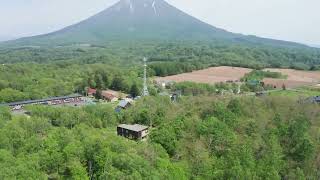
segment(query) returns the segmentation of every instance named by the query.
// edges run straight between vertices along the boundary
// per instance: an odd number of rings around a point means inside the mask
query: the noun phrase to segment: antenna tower
[[[143,91],[142,95],[145,96],[149,96],[148,86],[147,85],[147,58],[144,57],[143,59],[144,63],[144,80],[143,87]]]

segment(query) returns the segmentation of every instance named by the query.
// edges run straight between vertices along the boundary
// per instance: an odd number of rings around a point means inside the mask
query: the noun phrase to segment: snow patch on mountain
[[[157,14],[156,5],[156,1],[153,1],[152,6],[154,10],[155,15],[159,15]]]

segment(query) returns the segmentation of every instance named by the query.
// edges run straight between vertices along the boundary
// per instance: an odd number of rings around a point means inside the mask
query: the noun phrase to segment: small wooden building
[[[149,131],[149,127],[147,126],[137,124],[131,125],[123,124],[119,124],[117,128],[117,134],[120,136],[126,137],[126,138],[134,140],[144,140],[148,135]]]
[[[132,105],[132,101],[128,100],[124,99],[126,100],[121,100],[118,105],[118,107],[123,108],[121,109],[126,109],[130,107]]]

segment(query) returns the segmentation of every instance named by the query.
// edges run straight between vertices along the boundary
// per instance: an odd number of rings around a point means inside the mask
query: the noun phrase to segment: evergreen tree
[[[98,88],[95,94],[95,98],[98,99],[102,99],[103,98],[102,95],[102,91],[99,89]]]
[[[134,84],[131,86],[130,93],[132,96],[132,97],[136,97],[139,96],[140,92],[138,87],[137,84]]]
[[[114,78],[111,84],[111,89],[118,91],[124,90],[125,89],[125,85],[124,80],[122,77],[118,76],[114,77]]]

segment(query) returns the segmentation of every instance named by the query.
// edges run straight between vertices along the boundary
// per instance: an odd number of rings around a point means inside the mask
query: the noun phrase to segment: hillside
[[[139,41],[143,40],[152,41],[178,41],[185,40],[234,42],[243,44],[260,45],[266,45],[290,47],[307,47],[305,45],[289,42],[242,35],[229,32],[210,25],[199,20],[187,14],[172,6],[163,0],[122,0],[111,7],[88,19],[55,32],[39,36],[24,38],[14,41],[7,42],[6,45],[60,45],[86,43],[97,44],[105,44],[116,41]]]

